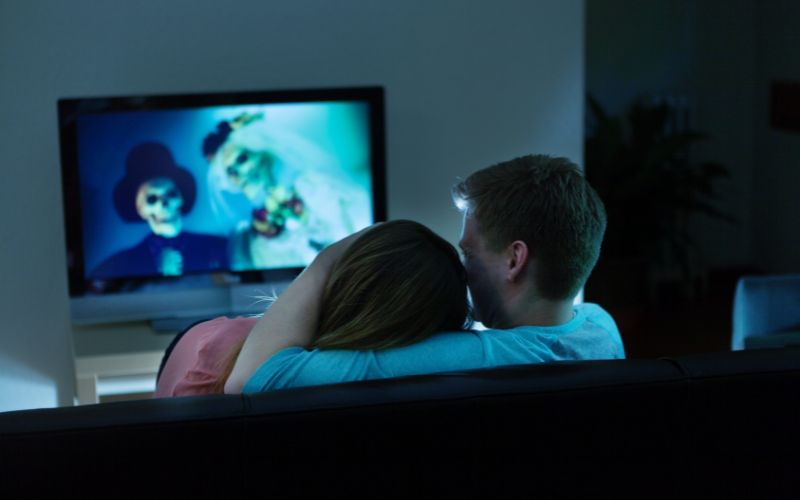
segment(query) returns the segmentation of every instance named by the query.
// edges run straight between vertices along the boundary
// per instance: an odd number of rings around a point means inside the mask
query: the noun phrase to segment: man
[[[597,261],[606,224],[606,217],[602,202],[575,165],[566,159],[540,155],[522,157],[478,171],[456,186],[453,191],[455,202],[464,211],[464,224],[460,243],[474,304],[474,317],[491,328],[507,329],[523,325],[551,326],[563,324],[572,319],[574,312],[572,304]]]
[[[114,206],[121,220],[127,223],[139,224],[146,222],[150,230],[140,242],[130,247],[119,250],[103,261],[88,274],[100,286],[104,286],[104,280],[157,276],[179,276],[185,273],[202,272],[228,269],[227,239],[220,236],[185,231],[183,227],[183,217],[191,211],[196,200],[197,188],[195,180],[190,171],[176,163],[171,152],[164,144],[157,142],[145,142],[133,147],[126,158],[125,173],[115,186],[113,193]]]
[[[478,171],[453,188],[454,197],[464,216],[461,246],[476,318],[491,329],[482,331],[440,333],[411,346],[381,351],[335,351],[307,350],[315,331],[319,292],[326,275],[324,269],[330,266],[331,255],[346,247],[347,238],[321,255],[261,318],[246,341],[226,385],[225,392],[257,392],[272,389],[517,364],[568,360],[624,358],[624,349],[615,322],[602,308],[593,304],[572,305],[598,259],[607,218],[601,201],[577,167],[567,159],[537,155],[522,157]]]

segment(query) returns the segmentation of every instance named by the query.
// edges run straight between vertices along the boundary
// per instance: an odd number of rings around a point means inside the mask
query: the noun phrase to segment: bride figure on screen
[[[288,267],[305,267],[323,247],[371,223],[368,190],[369,184],[362,179],[350,178],[351,172],[337,163],[331,156],[310,140],[281,128],[280,123],[271,123],[264,112],[240,113],[232,119],[220,122],[215,131],[207,135],[203,143],[203,154],[209,162],[209,181],[218,205],[230,211],[221,193],[240,193],[249,201],[250,213],[239,221],[231,241],[231,267],[235,270],[251,270]]]

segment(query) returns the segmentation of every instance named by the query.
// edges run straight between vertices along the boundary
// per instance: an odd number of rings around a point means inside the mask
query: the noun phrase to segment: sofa
[[[742,276],[737,283],[734,298],[731,349],[762,348],[783,347],[792,345],[800,347],[800,274]]]
[[[640,498],[798,498],[800,488],[800,349],[785,348],[699,354],[668,358],[570,362],[458,372],[294,389],[247,396],[227,395],[160,399],[0,413],[0,477],[4,490],[28,498],[78,495],[93,498],[237,498],[267,497],[482,498],[488,497],[573,498],[635,497]]]

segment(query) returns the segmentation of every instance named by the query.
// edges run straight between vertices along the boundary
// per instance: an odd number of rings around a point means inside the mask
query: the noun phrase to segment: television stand
[[[177,332],[172,335],[155,332],[146,321],[106,324],[84,325],[72,324],[72,337],[77,386],[77,404],[86,404],[123,399],[134,399],[149,396],[155,389],[157,372],[164,354]]]
[[[127,399],[138,399],[150,397],[155,390],[157,373],[164,351],[149,351],[151,352],[121,353],[80,357],[75,359],[77,388],[76,401],[79,405],[100,403],[105,398],[113,397],[121,398],[127,395]]]

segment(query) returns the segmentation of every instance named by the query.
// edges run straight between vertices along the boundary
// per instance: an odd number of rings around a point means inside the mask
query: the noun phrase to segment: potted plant
[[[649,103],[641,99],[634,101],[620,117],[608,114],[592,96],[588,96],[591,124],[585,140],[585,162],[587,178],[604,201],[608,215],[608,226],[597,271],[587,286],[587,296],[593,291],[605,301],[621,303],[659,298],[658,290],[665,278],[680,286],[675,287],[683,297],[696,292],[695,281],[706,272],[696,244],[689,231],[689,219],[700,214],[731,222],[733,218],[716,208],[716,181],[730,175],[724,166],[713,161],[695,162],[691,159],[691,146],[707,136],[679,125],[677,109],[667,102]]]

